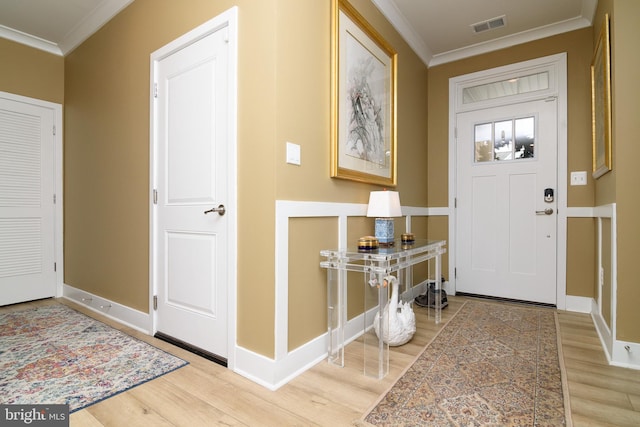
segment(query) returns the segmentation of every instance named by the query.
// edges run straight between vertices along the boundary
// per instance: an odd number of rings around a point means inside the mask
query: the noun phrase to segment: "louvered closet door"
[[[53,137],[54,110],[0,97],[0,305],[10,304],[54,296],[56,288],[54,266],[54,182]]]

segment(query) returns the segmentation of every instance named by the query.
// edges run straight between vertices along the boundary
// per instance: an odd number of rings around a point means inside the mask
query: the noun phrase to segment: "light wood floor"
[[[465,301],[459,297],[449,297],[449,307],[443,311],[443,321],[438,327],[428,317],[427,310],[415,307],[418,325],[418,331],[411,342],[399,348],[392,348],[390,359],[390,373],[381,381],[362,376],[361,347],[354,343],[346,347],[345,368],[340,368],[321,362],[276,391],[270,391],[218,365],[171,345],[122,326],[65,300],[56,301],[48,300],[0,308],[0,311],[21,309],[28,305],[37,305],[61,302],[189,361],[190,365],[72,414],[71,426],[251,426],[348,426],[361,417],[392,384],[436,333]],[[589,315],[559,311],[559,316],[564,359],[569,385],[573,426],[640,426],[640,371],[608,366],[598,338]]]

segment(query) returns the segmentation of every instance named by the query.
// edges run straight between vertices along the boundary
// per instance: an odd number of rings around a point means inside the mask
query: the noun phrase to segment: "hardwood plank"
[[[186,425],[190,426],[207,425],[242,426],[248,426],[231,415],[209,404],[191,393],[184,393],[171,382],[171,375],[177,376],[177,371],[153,381],[131,389],[130,394],[147,407],[154,407],[159,415],[174,425]]]
[[[171,426],[172,424],[158,413],[155,405],[151,406],[147,406],[135,398],[129,390],[102,401],[77,412],[87,411],[104,426],[116,426],[141,427],[156,426],[160,427]]]
[[[104,425],[100,421],[95,418],[88,410],[81,410],[70,414],[70,425],[76,426],[89,427],[101,427]]]
[[[635,411],[640,411],[640,395],[638,395],[632,394],[628,396],[629,398],[630,403],[632,407]]]
[[[271,425],[303,425],[307,421],[291,412],[288,406],[275,406],[264,398],[272,392],[236,374],[229,371],[229,375],[211,376],[208,372],[197,369],[192,369],[188,366],[179,370],[167,380],[182,392],[202,400],[209,405],[226,414],[231,414],[240,421],[251,426],[263,424],[267,422]]]
[[[569,387],[570,395],[573,398],[580,398],[587,401],[595,402],[617,408],[621,408],[625,409],[634,410],[634,409],[630,402],[626,393],[610,389],[606,389],[596,386],[572,381]]]
[[[633,411],[620,408],[613,408],[608,405],[590,400],[583,399],[579,397],[571,396],[571,404],[572,412],[578,416],[590,419],[594,422],[601,423],[592,425],[613,425],[619,427],[636,427],[640,425],[640,413]]]

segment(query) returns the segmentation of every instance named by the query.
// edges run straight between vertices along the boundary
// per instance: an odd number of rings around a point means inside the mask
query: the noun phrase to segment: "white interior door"
[[[0,97],[0,305],[9,304],[56,296],[56,279],[54,267],[54,141],[54,110],[33,104]]]
[[[228,351],[228,263],[229,215],[222,211],[205,213],[211,209],[227,204],[229,193],[229,161],[228,54],[228,28],[224,27],[183,46],[157,61],[154,66],[156,87],[154,101],[157,201],[155,212],[155,264],[154,273],[157,291],[156,331],[226,359]]]
[[[529,301],[556,304],[557,174],[557,101],[553,98],[460,113],[456,115],[457,138],[456,146],[457,154],[456,182],[457,186],[456,237],[456,291],[460,292]],[[545,198],[545,189],[551,189],[554,194]]]

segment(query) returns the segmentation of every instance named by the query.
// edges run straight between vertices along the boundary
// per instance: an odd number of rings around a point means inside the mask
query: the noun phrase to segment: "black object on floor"
[[[427,292],[424,294],[418,296],[414,299],[414,303],[419,306],[424,307],[428,307],[435,308],[437,297],[437,292],[438,292],[435,288],[435,283],[431,283]],[[447,295],[445,290],[441,288],[440,290],[441,308],[445,308],[448,306],[448,302]]]

